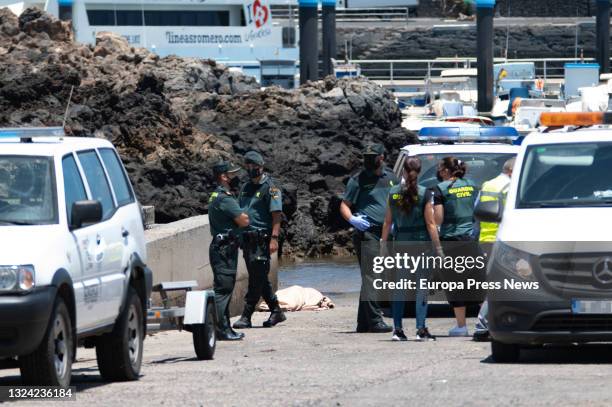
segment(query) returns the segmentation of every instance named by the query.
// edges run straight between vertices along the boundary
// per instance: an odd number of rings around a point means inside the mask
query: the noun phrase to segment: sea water
[[[360,290],[361,280],[359,267],[355,257],[347,258],[335,258],[311,260],[299,263],[281,263],[278,275],[280,289],[295,285],[314,288],[327,295],[337,294],[358,293]]]

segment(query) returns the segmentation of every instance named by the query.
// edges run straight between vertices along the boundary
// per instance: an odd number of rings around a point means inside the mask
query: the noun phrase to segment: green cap
[[[262,156],[262,155],[255,151],[250,151],[245,154],[244,158],[246,163],[252,163],[261,166],[265,165],[264,164],[264,160]]]
[[[368,144],[361,154],[366,155],[383,155],[385,154],[385,150],[383,145],[378,143],[371,143],[373,144]]]
[[[240,168],[226,161],[222,160],[215,164],[212,168],[215,175],[219,175],[225,173],[231,173],[236,172],[240,170]]]

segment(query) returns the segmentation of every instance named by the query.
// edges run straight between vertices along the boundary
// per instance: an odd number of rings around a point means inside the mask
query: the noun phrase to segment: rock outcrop
[[[197,98],[194,104],[195,126],[231,144],[235,152],[241,155],[252,147],[262,152],[273,175],[280,179],[286,188],[297,193],[297,211],[288,226],[287,235],[289,242],[312,255],[337,253],[337,247],[346,247],[348,240],[347,234],[336,233],[345,226],[338,221],[337,196],[342,192],[349,177],[360,165],[360,151],[368,141],[383,142],[387,147],[392,161],[396,157],[392,154],[408,141],[409,134],[400,128],[401,115],[390,94],[367,80],[336,80],[329,78],[292,91],[271,88],[229,98],[212,95]]]
[[[120,37],[110,33],[100,33],[95,46],[74,43],[69,26],[37,9],[29,9],[17,18],[7,9],[0,9],[0,127],[61,125],[71,90],[72,97],[66,118],[66,130],[71,135],[105,137],[117,146],[141,203],[155,205],[157,221],[166,222],[206,212],[209,191],[214,187],[210,165],[221,157],[239,160],[251,147],[261,151],[267,162],[266,168],[281,184],[285,193],[286,237],[283,251],[305,255],[338,254],[350,247],[346,226],[337,216],[337,198],[349,176],[359,168],[361,149],[367,141],[383,142],[392,156],[412,136],[400,128],[401,116],[392,94],[363,79],[337,81],[331,78],[290,91],[274,87],[261,90],[253,78],[231,72],[212,61],[172,57],[160,58],[146,50],[132,48]]]

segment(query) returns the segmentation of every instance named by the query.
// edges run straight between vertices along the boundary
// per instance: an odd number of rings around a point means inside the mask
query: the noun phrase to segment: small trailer
[[[199,360],[211,360],[214,356],[216,345],[216,325],[217,317],[213,290],[192,290],[198,286],[197,281],[182,281],[180,282],[163,282],[153,286],[152,292],[158,292],[162,301],[162,307],[149,307],[147,318],[147,332],[152,333],[170,330],[184,330],[192,333],[195,352]],[[169,292],[185,291],[185,307],[170,306]]]

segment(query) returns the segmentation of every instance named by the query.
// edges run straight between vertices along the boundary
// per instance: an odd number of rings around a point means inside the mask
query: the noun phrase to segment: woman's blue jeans
[[[422,279],[427,280],[429,279],[430,271],[426,269],[418,269],[415,274],[416,279],[415,279],[417,288],[416,291],[415,305],[416,323],[416,329],[425,328],[425,324],[427,315],[428,303],[427,297],[428,293],[428,289],[420,289],[420,283]],[[398,329],[402,329],[403,327],[402,321],[404,313],[406,300],[405,299],[405,293],[402,291],[396,291],[396,299],[391,303],[393,322],[394,320],[394,328]]]

